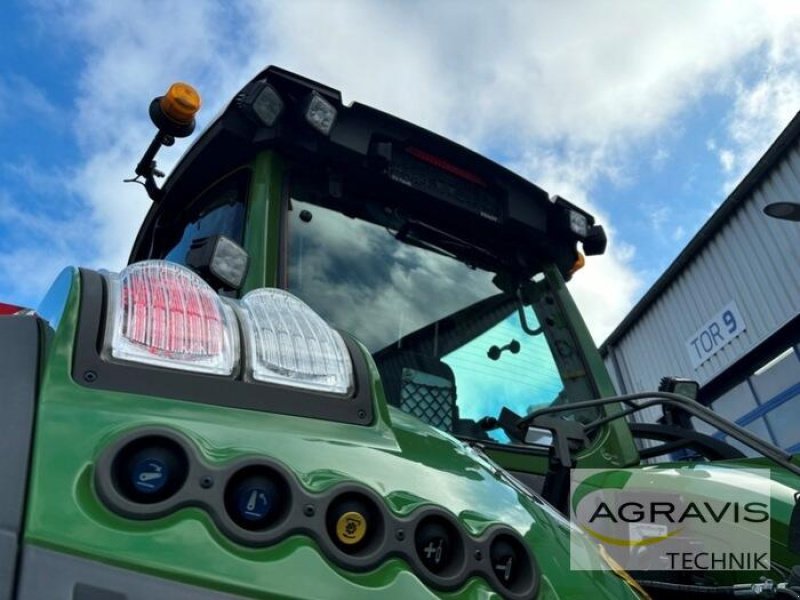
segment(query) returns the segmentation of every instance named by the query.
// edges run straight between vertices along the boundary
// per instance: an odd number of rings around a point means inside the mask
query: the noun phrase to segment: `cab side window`
[[[161,242],[158,246],[157,256],[172,262],[185,265],[192,241],[216,235],[223,235],[243,246],[246,204],[250,173],[249,169],[242,169],[226,177],[204,192],[183,211],[167,226],[161,225]]]

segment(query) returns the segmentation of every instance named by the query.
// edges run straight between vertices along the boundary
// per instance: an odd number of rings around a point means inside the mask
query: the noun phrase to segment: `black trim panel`
[[[355,391],[352,397],[343,397],[306,390],[301,390],[263,383],[149,366],[133,363],[117,363],[104,360],[99,352],[103,331],[105,300],[105,282],[101,275],[91,270],[80,269],[82,295],[72,376],[77,383],[91,389],[99,389],[162,397],[219,406],[306,417],[360,425],[370,425],[374,417],[374,403],[369,385],[369,370],[364,355],[354,341],[346,335],[342,334],[351,357],[354,369]]]
[[[18,600],[148,600],[159,599],[182,600],[242,600],[243,596],[235,596],[161,578],[135,571],[125,569],[28,544],[23,551],[22,567]]]
[[[342,105],[339,91],[272,66],[252,79],[185,153],[163,185],[159,209],[152,208],[136,239],[128,262],[132,263],[151,256],[146,243],[152,238],[157,213],[179,211],[185,199],[195,197],[208,182],[233,167],[250,161],[258,151],[272,149],[304,166],[336,174],[351,197],[381,198],[412,214],[414,218],[489,250],[504,266],[527,276],[539,271],[543,263],[555,263],[566,280],[577,258],[577,242],[583,240],[568,227],[570,210],[584,215],[592,233],[605,237],[592,216],[564,199],[552,200],[543,189],[489,159],[431,131],[362,104]],[[267,82],[284,101],[284,109],[278,120],[269,127],[253,120],[246,99]],[[309,95],[315,91],[326,96],[338,113],[328,136],[310,126],[304,116]],[[474,202],[464,202],[469,195]],[[588,245],[599,249],[596,242]]]
[[[22,532],[31,445],[33,434],[37,393],[40,347],[40,335],[38,318],[32,315],[0,317],[0,385],[3,391],[0,395],[0,478],[2,484],[0,488],[0,600],[13,598],[18,558],[18,546]]]

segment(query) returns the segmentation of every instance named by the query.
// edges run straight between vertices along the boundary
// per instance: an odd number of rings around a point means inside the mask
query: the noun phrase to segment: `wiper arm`
[[[393,237],[399,241],[421,249],[430,251],[443,256],[454,259],[459,259],[456,255],[446,251],[436,246],[418,238],[412,237],[410,224],[406,223],[401,228]]]
[[[397,240],[442,254],[463,262],[469,266],[483,266],[493,271],[502,261],[495,255],[489,251],[443,230],[413,219],[407,219],[394,236]]]

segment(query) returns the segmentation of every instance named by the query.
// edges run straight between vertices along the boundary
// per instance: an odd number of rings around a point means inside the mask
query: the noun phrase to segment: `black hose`
[[[678,592],[686,592],[702,594],[728,594],[733,595],[734,591],[734,586],[714,586],[700,585],[682,584],[645,580],[637,580],[639,584],[646,588],[652,588]]]
[[[712,586],[702,585],[680,584],[657,581],[637,580],[639,584],[646,588],[651,588],[677,592],[685,592],[695,594],[725,594],[734,596],[736,590],[734,586]],[[788,588],[778,588],[774,590],[777,597],[781,596],[795,600],[800,600],[800,594]]]

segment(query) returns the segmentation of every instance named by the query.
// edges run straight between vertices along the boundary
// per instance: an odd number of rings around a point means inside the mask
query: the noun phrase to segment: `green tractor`
[[[272,598],[636,598],[653,596],[794,597],[800,523],[793,515],[800,471],[791,457],[690,400],[691,382],[669,380],[664,391],[619,398],[565,284],[588,256],[604,253],[607,237],[590,214],[452,141],[362,104],[343,105],[339,91],[271,66],[246,85],[191,146],[161,187],[154,158],[161,147],[192,133],[200,99],[191,87],[179,83],[149,105],[158,132],[135,170],[153,203],[135,240],[128,266],[119,273],[66,268],[35,311],[0,317],[2,403],[0,475],[0,600],[102,600]],[[627,573],[595,540],[568,522],[570,481],[576,467],[608,470],[610,480],[624,468],[649,473],[702,470],[707,478],[747,487],[744,469],[761,467],[771,473],[771,556],[767,567],[736,571]],[[689,416],[704,419],[761,456],[747,460],[738,448],[693,430]],[[664,405],[665,423],[648,426],[630,423],[626,416],[653,405]],[[648,462],[688,452],[679,462]]]

